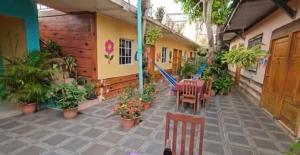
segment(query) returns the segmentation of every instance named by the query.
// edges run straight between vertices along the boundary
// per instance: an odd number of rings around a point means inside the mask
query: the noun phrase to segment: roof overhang
[[[38,3],[45,5],[57,10],[64,12],[79,12],[83,11],[94,12],[100,12],[100,13],[126,22],[135,25],[136,23],[136,7],[133,6],[122,0],[37,0]],[[163,36],[176,40],[180,41],[181,43],[186,44],[192,46],[196,48],[199,47],[199,44],[174,31],[168,27],[164,25],[163,25],[156,20],[152,18],[149,17],[147,20],[149,25],[155,25],[162,28],[162,30]]]
[[[231,40],[236,37],[240,37],[243,38],[243,33],[260,21],[269,15],[277,9],[277,7],[273,0],[236,0],[233,4],[233,10],[226,23],[224,31],[223,39],[226,41]]]

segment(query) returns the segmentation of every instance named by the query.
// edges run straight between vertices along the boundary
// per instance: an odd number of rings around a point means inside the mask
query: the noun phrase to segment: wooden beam
[[[243,34],[243,32],[235,32],[237,36],[244,40],[245,40],[245,38]]]
[[[244,30],[241,29],[234,29],[230,30],[227,30],[223,33],[234,33],[232,32],[236,33],[234,32],[240,32]]]
[[[290,18],[294,19],[296,16],[297,11],[293,10],[290,6],[289,7],[286,0],[272,0],[273,3],[278,7],[284,11]]]

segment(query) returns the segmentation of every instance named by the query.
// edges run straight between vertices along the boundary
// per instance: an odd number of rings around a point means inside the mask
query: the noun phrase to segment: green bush
[[[135,93],[134,87],[130,86],[127,86],[123,91],[120,96],[120,103],[123,104],[127,104],[129,100],[133,98],[136,94]]]
[[[190,78],[194,75],[196,74],[197,70],[197,68],[196,68],[194,63],[191,61],[186,61],[182,67],[180,71],[180,76],[182,76],[184,78]]]
[[[85,98],[88,99],[93,99],[97,98],[97,97],[94,91],[95,85],[94,84],[90,82],[86,82],[84,86],[85,90],[86,90],[86,94]]]
[[[145,36],[145,43],[148,45],[155,45],[156,41],[162,36],[161,31],[162,30],[158,27],[154,26],[150,26],[147,30]]]
[[[84,100],[86,95],[86,91],[87,90],[78,88],[76,84],[72,83],[73,84],[61,83],[63,84],[53,85],[51,88],[51,89],[48,94],[48,98],[53,100],[60,108],[65,109],[71,109],[76,108],[78,107],[80,102]]]
[[[228,73],[224,73],[224,74],[219,76],[213,81],[213,85],[212,88],[218,92],[216,93],[221,93],[228,94],[232,86],[233,82],[230,75]]]
[[[0,84],[2,88],[1,91],[1,99],[7,99],[14,102],[19,102],[24,104],[33,102],[38,103],[43,101],[46,99],[46,95],[50,85],[52,77],[57,73],[57,66],[52,65],[48,63],[49,57],[49,53],[45,53],[37,51],[35,51],[28,54],[27,56],[18,58],[14,57],[15,58],[6,59],[8,62],[4,75],[0,79]]]

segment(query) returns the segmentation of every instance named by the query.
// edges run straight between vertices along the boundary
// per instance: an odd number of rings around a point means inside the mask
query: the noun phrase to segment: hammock
[[[193,80],[195,80],[199,79],[202,75],[202,74],[204,71],[207,65],[208,64],[203,64],[199,69],[197,73],[193,78]]]
[[[175,87],[176,83],[177,83],[176,78],[173,77],[173,76],[166,72],[166,71],[156,64],[155,65],[159,70],[159,71],[166,80],[174,87]]]
[[[162,75],[172,86],[172,87],[176,87],[175,86],[177,82],[175,77],[174,77],[159,66],[156,63],[155,65],[159,70],[159,71]],[[199,69],[197,73],[194,77],[193,80],[196,80],[201,77],[202,74],[207,65],[205,64],[203,64]]]

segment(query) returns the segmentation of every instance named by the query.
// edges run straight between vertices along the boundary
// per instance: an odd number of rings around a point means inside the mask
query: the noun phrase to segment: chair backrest
[[[205,93],[210,96],[211,94],[212,84],[213,80],[210,76],[206,82],[206,86],[205,89],[206,89]]]
[[[197,93],[197,80],[191,80],[186,79],[182,82],[184,82],[183,87],[183,95],[186,96],[192,97],[196,97]]]
[[[203,142],[204,132],[204,127],[205,121],[204,117],[199,117],[190,115],[178,114],[173,114],[168,112],[166,115],[166,123],[165,140],[165,144],[166,146],[168,140],[172,140],[172,147],[171,145],[172,152],[176,153],[176,154],[177,155],[184,155],[185,153],[186,134],[187,130],[187,124],[190,123],[190,138],[189,145],[188,149],[189,155],[193,155],[194,151],[195,139],[196,127],[199,126],[199,155],[202,155]],[[177,131],[178,123],[182,121],[181,142],[180,149],[180,153],[176,152],[177,136]],[[169,139],[170,120],[171,121],[173,121],[173,138]]]

